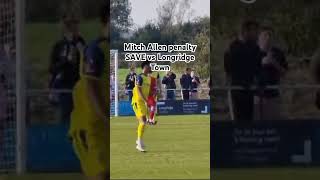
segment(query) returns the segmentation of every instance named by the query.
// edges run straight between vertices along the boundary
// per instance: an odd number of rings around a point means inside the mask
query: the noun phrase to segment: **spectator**
[[[315,80],[317,84],[320,84],[320,50],[317,50],[317,51],[314,56],[312,62],[313,60],[312,64],[313,63],[312,69],[313,73],[312,71]],[[320,91],[319,88],[316,92],[315,97],[315,103],[316,107],[320,110]]]
[[[211,88],[212,84],[212,83],[211,76],[207,84],[207,85],[209,89],[209,93],[208,94],[210,99],[212,94],[213,96],[212,90],[213,92],[212,86]]]
[[[174,72],[168,71],[167,70],[166,76],[163,77],[162,84],[164,84],[166,89],[166,100],[175,100],[175,95],[176,83],[175,85],[176,74],[172,73]]]
[[[85,46],[85,42],[79,33],[78,28],[79,22],[75,16],[70,14],[68,14],[63,16],[62,20],[63,28],[63,34],[62,39],[55,43],[51,53],[51,57],[50,61],[49,70],[51,76],[49,84],[49,88],[52,90],[56,89],[59,90],[72,90],[79,78],[80,54]],[[51,90],[49,97],[50,101],[58,105],[59,111],[60,120],[66,121],[70,121],[70,115],[73,108],[72,92],[64,92],[56,93]]]
[[[191,99],[198,99],[198,87],[200,84],[200,82],[199,77],[196,76],[194,71],[191,71],[191,76],[192,80],[191,87]]]
[[[273,29],[269,27],[262,27],[259,35],[258,44],[260,48],[261,52],[261,69],[259,77],[259,82],[262,87],[269,86],[273,86],[280,85],[280,78],[284,75],[288,68],[288,65],[283,51],[276,47],[272,44],[273,38]],[[255,99],[255,119],[259,119],[272,120],[281,118],[281,106],[280,89],[262,89],[256,94]]]
[[[232,90],[231,93],[232,104],[234,112],[231,112],[235,120],[242,122],[251,122],[253,119],[254,95],[253,91],[248,88],[254,84],[260,65],[260,50],[257,44],[258,23],[254,21],[247,21],[243,23],[241,28],[241,32],[239,37],[231,43],[228,50],[225,54],[225,69],[228,77],[232,86],[239,86],[243,88],[242,90]]]
[[[131,66],[129,74],[126,77],[125,83],[126,87],[125,86],[126,92],[128,96],[129,101],[133,100],[132,99],[133,94],[132,91],[135,85],[135,80],[136,76],[135,69],[136,68],[132,67]]]
[[[191,68],[186,68],[185,75],[184,73],[180,79],[180,83],[182,90],[181,89],[182,95],[182,99],[185,100],[189,100],[190,95],[190,91],[192,83],[192,79],[190,73],[191,75]]]
[[[10,102],[10,98],[14,95],[14,68],[14,62],[12,59],[14,55],[14,50],[12,44],[9,43],[13,41],[8,41],[6,35],[9,27],[11,27],[10,23],[6,21],[2,21],[0,24],[0,162],[6,159],[6,155],[5,148],[3,148],[5,143],[5,139],[6,135],[4,130],[7,129],[10,124],[9,120],[12,121],[14,117],[12,116],[13,110],[13,103],[10,107],[11,100]]]

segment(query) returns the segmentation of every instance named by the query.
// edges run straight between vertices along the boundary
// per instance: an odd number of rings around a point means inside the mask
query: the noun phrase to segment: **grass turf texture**
[[[264,168],[262,169],[224,169],[214,170],[212,179],[217,180],[299,180],[303,179],[308,180],[320,180],[320,168]],[[31,174],[20,177],[14,176],[10,176],[0,175],[0,180],[44,180],[42,179],[49,180],[54,180],[58,179],[65,180],[86,180],[79,174],[57,174],[59,173],[54,174]]]
[[[144,136],[144,139],[148,152],[144,153],[138,152],[135,148],[137,121],[135,117],[127,117],[113,118],[111,121],[111,144],[110,148],[111,157],[110,170],[112,179],[122,178],[123,179],[166,179],[170,178],[189,179],[208,179],[210,176],[210,133],[209,116],[205,115],[190,115],[186,116],[160,116],[156,117],[159,123],[155,126],[147,126]]]

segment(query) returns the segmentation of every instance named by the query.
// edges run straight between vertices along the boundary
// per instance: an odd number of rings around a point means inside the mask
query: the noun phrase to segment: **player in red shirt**
[[[151,125],[154,125],[158,122],[154,120],[154,119],[156,111],[157,103],[156,101],[157,97],[157,78],[153,77],[151,73],[150,75],[151,79],[150,88],[150,93],[147,100],[147,104],[149,112],[149,116],[147,120],[147,123]]]

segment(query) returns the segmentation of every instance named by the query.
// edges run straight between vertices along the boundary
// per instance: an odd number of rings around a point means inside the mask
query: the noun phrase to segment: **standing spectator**
[[[51,77],[49,84],[49,88],[55,90],[72,90],[75,84],[79,78],[80,54],[84,48],[85,44],[84,40],[79,33],[78,27],[79,21],[73,14],[68,14],[63,16],[62,20],[63,30],[63,34],[62,39],[55,43],[51,53],[51,58],[50,63],[49,70]],[[51,102],[57,104],[59,109],[59,116],[60,120],[65,121],[69,121],[71,112],[73,108],[72,92],[64,92],[56,93],[51,91],[49,97]]]
[[[209,93],[208,94],[210,99],[212,97],[210,96],[214,93],[212,93],[213,90],[211,86],[212,86],[212,83],[211,76],[207,84],[207,85],[209,89]]]
[[[240,36],[235,40],[231,44],[228,50],[225,55],[225,67],[227,74],[227,76],[230,80],[231,85],[235,86],[239,86],[244,89],[238,90],[231,90],[231,96],[232,102],[231,102],[234,112],[231,112],[232,116],[234,115],[234,119],[240,122],[251,122],[253,119],[254,97],[254,91],[249,89],[255,82],[256,76],[259,71],[260,65],[260,50],[257,44],[258,23],[254,21],[247,21],[242,24]]]
[[[163,77],[162,84],[164,84],[166,89],[166,100],[175,100],[175,95],[176,83],[175,85],[176,74],[172,73],[174,72],[168,71],[167,70],[166,76]]]
[[[132,67],[131,66],[129,74],[126,76],[125,85],[126,85],[125,89],[128,96],[129,101],[131,102],[133,94],[132,91],[135,85],[135,80],[136,76],[135,69],[136,68]]]
[[[6,139],[5,131],[8,127],[13,119],[13,106],[12,101],[10,97],[14,96],[14,68],[14,62],[12,58],[14,57],[14,49],[11,43],[13,41],[7,39],[6,35],[8,34],[8,28],[12,26],[10,23],[11,22],[3,21],[0,24],[0,162],[5,160],[7,157],[6,152],[6,148],[5,137]]]
[[[260,48],[261,52],[261,59],[262,57],[261,66],[262,66],[260,74],[259,82],[262,87],[269,86],[273,86],[280,85],[280,78],[284,75],[288,68],[288,64],[287,64],[285,55],[284,55],[283,51],[276,47],[272,44],[273,38],[273,29],[270,27],[262,27],[259,35],[258,44]],[[280,89],[262,89],[255,97],[255,119],[275,120],[281,118],[281,106]]]
[[[317,50],[312,60],[313,61],[312,72],[315,80],[317,84],[320,84],[320,50]],[[319,88],[316,92],[315,97],[315,103],[316,107],[320,110],[320,91]]]
[[[191,76],[192,80],[191,87],[191,99],[198,99],[198,86],[200,85],[200,81],[199,77],[196,76],[194,71],[191,71]]]
[[[182,89],[181,91],[182,95],[182,99],[185,100],[189,100],[190,95],[190,91],[192,84],[192,79],[190,73],[191,75],[191,68],[186,68],[186,71],[185,72],[180,79],[180,84]]]

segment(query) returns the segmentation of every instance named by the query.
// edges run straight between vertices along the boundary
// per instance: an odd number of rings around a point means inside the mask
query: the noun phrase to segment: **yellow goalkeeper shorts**
[[[148,112],[148,109],[146,103],[142,102],[133,102],[132,105],[134,111],[137,118],[141,118],[142,117],[147,116]]]
[[[107,126],[101,125],[95,125],[94,128],[80,129],[71,131],[70,134],[72,139],[73,145],[74,150],[81,164],[82,170],[85,175],[89,177],[93,177],[98,175],[102,173],[109,173],[109,164],[108,143],[108,139],[109,139]]]

